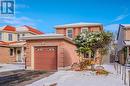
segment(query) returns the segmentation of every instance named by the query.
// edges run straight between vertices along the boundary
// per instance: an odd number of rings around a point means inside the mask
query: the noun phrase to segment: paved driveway
[[[22,64],[0,64],[0,72],[10,71],[15,70],[25,69],[23,68],[26,67]]]

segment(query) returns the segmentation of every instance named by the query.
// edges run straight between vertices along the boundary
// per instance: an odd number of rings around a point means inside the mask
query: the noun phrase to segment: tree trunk
[[[100,59],[100,65],[102,65],[103,56],[101,54]]]

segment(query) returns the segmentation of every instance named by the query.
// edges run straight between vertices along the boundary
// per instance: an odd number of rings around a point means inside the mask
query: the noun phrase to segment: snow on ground
[[[11,71],[13,70],[17,70],[24,69],[25,66],[21,64],[0,64],[0,72]]]
[[[114,64],[105,64],[100,66],[103,66],[105,69],[106,70],[114,74],[116,74],[115,67],[114,69]]]
[[[49,86],[49,85],[54,83],[58,83],[57,86],[124,86],[120,76],[114,73],[112,73],[107,76],[98,76],[93,73],[90,71],[83,72],[69,71],[59,71],[54,74],[50,76],[37,81],[31,84],[27,85],[28,86]],[[114,67],[111,65],[102,65],[106,68],[104,69],[108,69],[109,70],[107,71],[114,72]]]

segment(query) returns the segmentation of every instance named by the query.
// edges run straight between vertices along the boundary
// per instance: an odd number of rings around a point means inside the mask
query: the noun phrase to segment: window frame
[[[12,33],[8,33],[8,41],[13,41],[13,34]]]
[[[85,32],[82,30],[87,29],[85,30],[89,31],[89,28],[87,27],[82,27],[81,30],[81,32]]]
[[[67,28],[66,33],[67,37],[72,39],[73,37],[73,28]],[[69,37],[68,31],[71,30],[72,30],[72,37]]]

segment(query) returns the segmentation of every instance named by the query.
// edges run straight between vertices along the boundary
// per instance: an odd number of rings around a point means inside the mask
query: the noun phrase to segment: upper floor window
[[[72,29],[67,29],[67,37],[72,38],[73,36],[73,29],[71,28]]]
[[[81,32],[85,32],[88,31],[88,27],[83,27],[85,28],[81,28]]]
[[[8,35],[8,40],[11,41],[13,40],[12,35],[10,32]]]
[[[2,41],[2,33],[0,33],[0,41]]]
[[[20,34],[17,34],[17,39],[19,42],[20,38]]]

